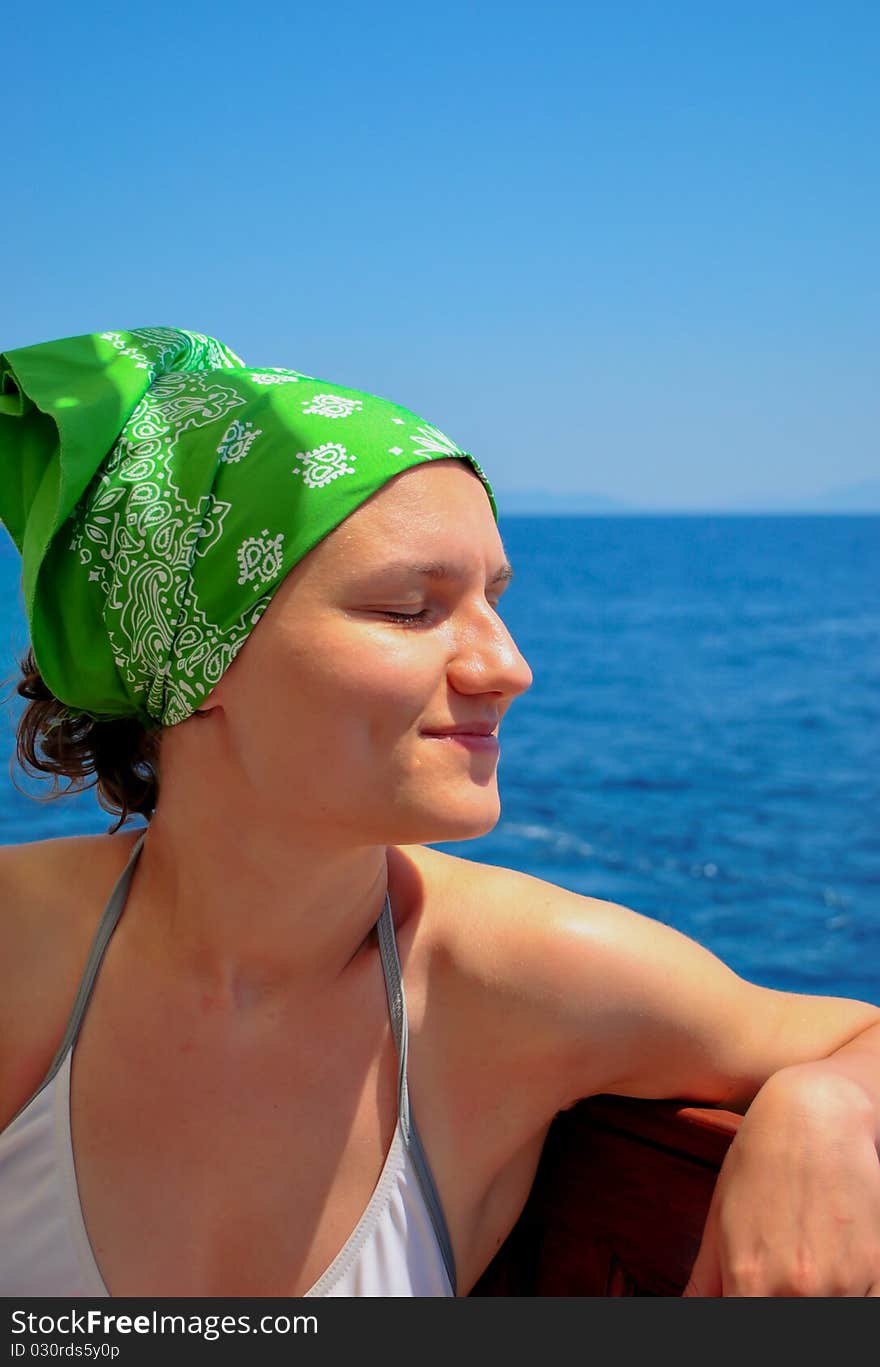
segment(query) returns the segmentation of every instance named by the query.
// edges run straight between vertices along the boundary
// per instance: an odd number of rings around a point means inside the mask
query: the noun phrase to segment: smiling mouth
[[[455,725],[435,731],[426,728],[423,733],[434,737],[445,738],[462,735],[481,736],[487,737],[496,735],[500,722],[498,718],[488,719],[482,720],[475,720],[471,723]]]
[[[493,734],[469,732],[455,732],[453,733],[425,733],[426,738],[439,740],[448,744],[459,745],[472,750],[482,750],[495,753],[500,748],[498,738]]]

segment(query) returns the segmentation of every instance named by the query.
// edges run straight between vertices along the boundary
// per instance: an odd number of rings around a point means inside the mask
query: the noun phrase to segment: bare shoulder
[[[521,1138],[571,1101],[561,1047],[567,1029],[584,1039],[592,1017],[587,1003],[596,1001],[596,985],[608,970],[607,954],[600,946],[624,932],[623,924],[637,915],[512,868],[483,863],[418,845],[396,849],[423,885],[418,900],[424,911],[415,939],[421,939],[420,972],[430,984],[425,993],[426,1024],[442,1037],[442,1050],[459,1078],[471,1078],[468,1091],[487,1100],[497,1093],[511,1128],[518,1128],[509,1113],[512,1095],[521,1101]],[[600,1088],[605,1079],[597,1073],[595,1088],[583,1067],[577,1081],[578,1096]]]
[[[564,1109],[582,1097],[603,1092],[647,1098],[678,1098],[742,1108],[771,1073],[787,1065],[827,1055],[880,1018],[880,1010],[868,1003],[775,990],[745,980],[708,947],[674,927],[675,906],[670,907],[668,921],[604,899],[585,895],[521,872],[460,859],[422,848],[416,856],[439,890],[433,930],[466,1026],[491,1051],[501,1082],[516,1080],[530,1106]]]
[[[85,835],[54,838],[13,845],[0,845],[0,935],[8,946],[8,936],[42,935],[44,917],[48,917],[52,927],[59,928],[84,912],[88,917],[90,908],[89,893],[101,884],[109,871],[121,871],[139,831],[130,829],[114,835]],[[95,919],[101,914],[98,907]]]
[[[535,953],[570,950],[574,939],[625,937],[649,926],[649,919],[625,907],[571,890],[510,867],[488,864],[442,852],[427,846],[406,846],[397,848],[417,869],[428,895],[424,903],[430,912],[430,932],[436,948],[442,948],[462,974],[484,981],[488,977],[509,987],[530,988],[540,977],[541,961]]]
[[[39,1082],[57,1047],[100,916],[112,885],[123,868],[137,832],[129,830],[113,835],[73,836],[0,846],[0,1126],[4,1125],[19,1104]]]

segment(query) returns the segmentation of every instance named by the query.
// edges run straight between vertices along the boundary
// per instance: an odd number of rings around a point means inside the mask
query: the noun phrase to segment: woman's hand
[[[696,1258],[684,1296],[748,1296],[771,1297],[880,1296],[880,1165],[875,1144],[876,1114],[863,1090],[849,1078],[828,1073],[821,1062],[784,1068],[769,1078],[751,1103],[721,1167]]]

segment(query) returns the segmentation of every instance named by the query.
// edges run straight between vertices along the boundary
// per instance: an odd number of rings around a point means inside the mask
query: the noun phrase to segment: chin
[[[424,844],[470,840],[486,835],[494,829],[500,818],[500,803],[496,801],[482,804],[482,810],[467,810],[464,803],[458,811],[451,806],[442,812],[423,813],[410,824],[419,833],[394,843]]]

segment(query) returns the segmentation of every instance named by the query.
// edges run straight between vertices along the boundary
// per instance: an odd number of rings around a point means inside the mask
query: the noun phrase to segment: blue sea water
[[[514,703],[502,726],[499,770],[502,816],[494,831],[479,840],[436,845],[460,856],[518,869],[579,892],[622,903],[690,934],[756,983],[792,990],[847,995],[880,1005],[880,522],[877,516],[681,516],[501,517],[501,532],[517,574],[505,597],[504,615],[535,674],[532,689]],[[6,774],[20,702],[14,695],[0,713],[0,843],[107,830],[112,820],[89,792],[42,806],[15,791]],[[0,676],[7,677],[26,639],[14,547],[0,531]],[[28,792],[44,791],[40,783],[18,776]]]

